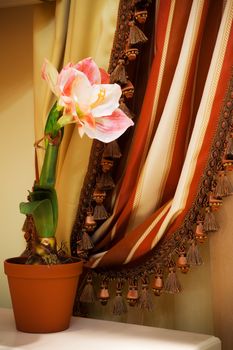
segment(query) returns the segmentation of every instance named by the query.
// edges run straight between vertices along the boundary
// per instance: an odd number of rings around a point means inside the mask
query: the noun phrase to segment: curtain
[[[48,3],[36,6],[34,12],[33,47],[34,81],[35,128],[35,139],[38,140],[43,137],[43,132],[48,112],[51,108],[53,96],[41,78],[40,73],[44,58],[49,59],[58,70],[65,64],[69,62],[75,63],[84,58],[90,56],[94,58],[98,65],[106,69],[109,59],[116,24],[118,1],[104,0],[90,1],[92,0],[85,1],[85,7],[82,0],[60,0],[50,4]],[[58,245],[63,241],[68,243],[77,206],[77,200],[87,165],[92,142],[86,136],[81,140],[78,134],[77,129],[72,126],[66,128],[59,156],[56,187],[58,195],[59,207],[59,219],[57,233]],[[38,167],[40,172],[44,155],[44,151],[39,148],[37,150]]]
[[[146,274],[153,273],[157,282],[163,278],[163,290],[172,293],[179,292],[181,288],[176,276],[177,266],[185,273],[191,265],[198,265],[202,263],[198,251],[198,244],[203,242],[209,232],[215,231],[218,227],[215,217],[215,211],[222,203],[222,198],[232,191],[226,171],[230,169],[227,157],[229,148],[231,144],[229,111],[232,107],[230,84],[232,75],[233,49],[232,31],[233,1],[221,1],[211,2],[206,0],[184,1],[156,1],[155,18],[156,22],[153,60],[141,111],[137,119],[125,167],[116,187],[113,197],[114,203],[110,217],[97,227],[97,231],[89,233],[94,246],[90,249],[87,265],[97,272],[102,280],[101,289],[107,288],[108,279],[117,278],[126,279],[132,290],[132,278],[141,279],[141,290],[149,283]],[[77,237],[77,225],[73,232],[73,243]],[[85,229],[85,218],[82,225]]]

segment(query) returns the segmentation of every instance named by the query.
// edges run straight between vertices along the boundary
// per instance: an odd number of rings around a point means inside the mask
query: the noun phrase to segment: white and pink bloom
[[[117,84],[109,84],[109,74],[102,69],[99,69],[97,65],[92,58],[87,58],[74,65],[70,63],[63,68],[59,74],[55,67],[46,59],[42,69],[42,76],[48,83],[52,91],[57,97],[57,109],[61,110],[62,114],[57,122],[60,128],[71,123],[76,123],[79,129],[80,136],[86,134],[91,138],[95,138],[104,142],[111,142],[125,132],[128,127],[133,125],[132,120],[126,116],[124,112],[119,109],[119,100],[121,96],[121,87]]]

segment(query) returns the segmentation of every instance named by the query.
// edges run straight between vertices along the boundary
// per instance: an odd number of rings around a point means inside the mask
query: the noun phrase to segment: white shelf
[[[10,349],[27,350],[52,350],[50,349],[62,350],[66,349],[73,350],[81,349],[94,350],[102,349],[119,350],[143,350],[156,350],[221,350],[221,343],[219,339],[213,336],[201,334],[185,332],[121,323],[106,321],[75,317],[72,318],[70,328],[67,330],[59,333],[43,334],[30,334],[17,331],[15,328],[12,309],[0,309],[0,350]]]

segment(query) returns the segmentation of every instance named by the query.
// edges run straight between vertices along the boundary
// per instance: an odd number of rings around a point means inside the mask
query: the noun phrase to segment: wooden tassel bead
[[[130,286],[127,294],[127,301],[129,305],[129,306],[133,306],[137,305],[139,297],[138,290],[136,286]]]
[[[114,164],[114,161],[110,159],[102,158],[101,163],[102,171],[105,173],[111,170]]]
[[[218,198],[214,196],[212,192],[209,195],[209,205],[212,211],[217,211],[222,205],[222,200],[219,196]]]
[[[203,223],[200,221],[198,222],[197,223],[195,234],[195,236],[196,240],[200,243],[202,243],[206,240],[207,236],[204,231],[203,227]]]
[[[94,217],[92,211],[88,211],[86,216],[84,226],[87,232],[93,232],[96,227],[96,220],[95,222]]]
[[[177,260],[177,266],[182,273],[187,273],[189,270],[189,265],[187,261],[187,259],[185,253],[181,253]]]
[[[107,305],[107,303],[109,299],[110,296],[109,293],[108,287],[106,285],[102,285],[101,288],[99,296],[99,299],[102,305]]]
[[[134,21],[130,21],[129,24],[130,28],[129,35],[128,41],[129,39],[129,44],[132,45],[144,43],[148,40],[144,33],[143,33],[141,29],[140,29],[136,26]]]
[[[102,190],[101,190],[96,187],[93,193],[92,197],[95,202],[97,203],[95,204],[102,204],[106,197],[106,192]]]
[[[128,59],[130,61],[135,61],[139,53],[139,50],[137,48],[127,47],[126,47],[125,51],[125,55]]]
[[[125,96],[128,99],[132,98],[134,94],[134,87],[132,83],[128,80],[126,86],[125,85],[122,89],[122,93],[124,97]]]
[[[155,296],[160,296],[161,294],[161,292],[163,288],[163,282],[162,275],[159,275],[155,276],[155,277],[154,281],[152,285],[152,289],[154,293]]]
[[[233,171],[233,161],[229,159],[227,157],[223,159],[222,162],[223,166],[226,171]]]
[[[148,14],[147,10],[135,10],[134,16],[138,23],[143,24],[145,23],[148,16]]]

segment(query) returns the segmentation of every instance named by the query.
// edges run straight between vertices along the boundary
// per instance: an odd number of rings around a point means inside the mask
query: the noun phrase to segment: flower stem
[[[39,184],[42,186],[49,186],[53,187],[55,186],[56,174],[56,169],[57,161],[59,146],[60,143],[56,144],[57,143],[51,143],[49,142],[47,146],[44,160],[40,177]]]

